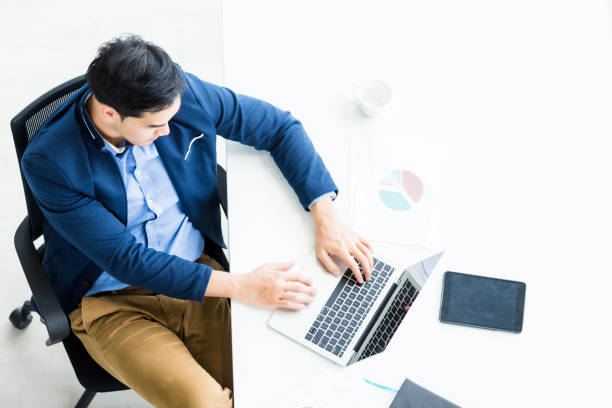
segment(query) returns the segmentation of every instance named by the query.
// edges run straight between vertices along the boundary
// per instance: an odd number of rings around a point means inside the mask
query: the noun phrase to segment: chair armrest
[[[27,215],[17,229],[14,239],[17,254],[29,285],[33,293],[34,298],[41,315],[45,323],[49,334],[49,338],[46,342],[47,346],[60,342],[70,334],[70,325],[57,297],[50,284],[41,262],[40,258],[34,246],[29,219]]]
[[[227,218],[228,214],[227,206],[228,201],[227,196],[227,178],[225,169],[221,165],[217,164],[217,182],[218,190],[222,208]]]

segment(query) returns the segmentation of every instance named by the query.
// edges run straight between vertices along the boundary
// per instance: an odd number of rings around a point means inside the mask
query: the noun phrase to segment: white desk
[[[612,261],[608,254],[612,243],[612,162],[609,158],[612,146],[612,50],[607,3],[603,0],[547,0],[489,1],[414,0],[399,9],[395,1],[224,2],[225,84],[239,92],[265,99],[291,112],[301,120],[339,186],[338,208],[347,211],[348,169],[346,147],[352,135],[390,132],[447,147],[441,205],[431,243],[447,251],[388,349],[407,362],[394,387],[404,375],[465,407],[566,406],[610,406],[609,369],[612,365],[612,297],[610,293]],[[267,153],[232,144],[228,145],[229,241],[233,273],[246,272],[266,262],[302,259],[313,246],[314,232],[310,215],[302,211],[295,196]],[[263,407],[271,401],[283,401],[300,383],[304,389],[316,378],[330,372],[362,374],[358,365],[344,371],[266,327],[269,310],[253,309],[235,301],[233,308],[235,402],[237,407]],[[442,274],[446,269],[526,281],[527,285],[526,311],[523,334],[515,335],[444,325],[437,321]],[[391,83],[395,98],[385,115],[371,121],[360,116],[351,94],[352,81],[373,76]],[[392,396],[380,400],[380,407],[387,406]],[[368,387],[360,383],[355,395]]]

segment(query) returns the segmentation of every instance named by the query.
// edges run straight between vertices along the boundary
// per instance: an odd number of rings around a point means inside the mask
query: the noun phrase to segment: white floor
[[[0,142],[0,178],[3,194],[0,204],[0,280],[0,385],[0,408],[31,407],[62,408],[73,407],[83,391],[75,376],[61,344],[50,347],[45,346],[46,330],[36,316],[28,330],[20,331],[13,328],[8,320],[9,312],[31,295],[14,251],[13,234],[26,213],[18,167],[9,125],[10,119],[28,103],[47,90],[68,79],[83,73],[101,43],[121,33],[130,32],[139,34],[163,47],[183,68],[210,82],[223,84],[223,63],[221,19],[221,0],[188,1],[180,0],[169,2],[163,0],[88,2],[72,0],[59,2],[48,2],[29,0],[0,2],[0,12],[3,22],[0,26],[0,49],[4,55],[0,78],[0,124],[2,131]],[[146,407],[151,406],[132,391],[98,394],[90,407]],[[224,143],[219,142],[219,162],[225,163]]]

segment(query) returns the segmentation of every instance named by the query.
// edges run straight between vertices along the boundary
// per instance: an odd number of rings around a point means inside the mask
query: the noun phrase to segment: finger
[[[278,307],[294,310],[300,310],[304,308],[305,308],[305,304],[295,302],[286,300],[282,299],[284,300],[279,300],[276,305]]]
[[[363,252],[371,255],[371,251],[370,248],[361,241],[357,241],[356,244]]]
[[[290,261],[292,262],[280,263],[272,263],[268,264],[269,267],[276,270],[280,270],[282,271],[290,269],[295,263],[295,261]]]
[[[312,280],[309,278],[295,272],[292,272],[281,275],[283,282],[296,282],[309,286],[313,285],[312,284]]]
[[[356,242],[353,247],[352,255],[358,260],[361,265],[364,272],[369,276],[371,275],[372,267],[370,260],[370,250],[364,245],[360,242]]]
[[[368,240],[361,236],[359,236],[359,241],[363,243],[366,247],[367,246],[370,251],[373,252],[372,246],[369,242]]]
[[[282,300],[298,303],[306,305],[311,303],[313,299],[313,297],[305,294],[300,293],[286,292],[283,296]]]
[[[371,249],[364,243],[362,241],[358,241],[360,242],[357,242],[357,246],[365,253],[368,259],[371,268],[373,268],[373,263],[374,265],[373,258],[373,253]]]
[[[318,255],[322,263],[326,269],[336,277],[340,275],[340,272],[335,263],[331,258],[328,253],[324,250],[321,250]]]
[[[307,286],[303,284],[294,282],[284,282],[284,283],[280,285],[281,289],[292,292],[300,292],[308,294],[313,295],[316,293],[316,289],[312,286]]]
[[[407,313],[410,308],[410,306],[404,306],[405,313],[406,311]]]
[[[354,275],[358,283],[363,284],[363,279],[362,274],[355,260],[347,250],[342,250],[340,254],[336,255],[350,268]]]
[[[359,237],[359,243],[367,248],[369,252],[369,258],[372,269],[374,267],[373,256],[374,251],[371,245],[365,238],[361,237]]]
[[[360,251],[356,246],[352,252],[353,257],[357,259],[361,265],[365,276],[366,281],[370,279],[371,273],[371,269],[370,265],[369,260],[365,254]]]

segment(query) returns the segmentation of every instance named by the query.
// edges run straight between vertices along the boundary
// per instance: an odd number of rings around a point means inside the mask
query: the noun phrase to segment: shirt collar
[[[124,141],[117,147],[112,144],[105,139],[103,139],[105,143],[105,145],[103,148],[115,155],[120,156],[132,145],[128,142]]]

